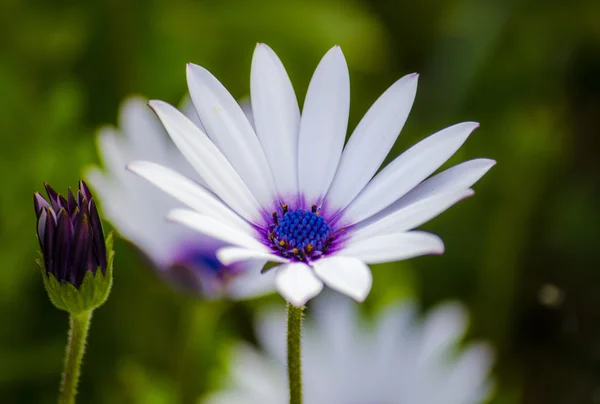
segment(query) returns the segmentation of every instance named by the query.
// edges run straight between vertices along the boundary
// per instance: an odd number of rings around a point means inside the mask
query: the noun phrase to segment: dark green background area
[[[84,166],[97,162],[94,139],[96,127],[115,122],[121,100],[132,93],[178,103],[185,92],[185,62],[194,62],[211,70],[238,98],[248,94],[251,55],[257,41],[268,43],[282,57],[301,101],[320,57],[334,44],[342,45],[351,74],[351,130],[377,97],[399,77],[415,71],[421,74],[415,107],[391,157],[432,132],[459,121],[474,120],[482,124],[449,164],[476,157],[494,158],[499,162],[475,188],[476,194],[423,227],[445,239],[446,254],[373,267],[374,288],[364,307],[367,313],[396,298],[412,294],[426,307],[446,299],[461,299],[473,314],[469,337],[490,340],[497,348],[495,403],[557,404],[600,403],[600,22],[600,2],[593,0],[570,1],[507,0],[341,1],[91,1],[3,0],[0,4],[0,280],[0,403],[55,403],[66,337],[67,315],[50,306],[34,261],[38,252],[31,195],[47,181],[60,191],[76,184]],[[94,316],[81,385],[80,403],[194,403],[202,394],[218,385],[225,371],[227,347],[238,338],[253,340],[252,317],[265,303],[284,303],[278,296],[243,303],[208,302],[174,292],[158,278],[132,246],[118,238],[112,298]],[[556,287],[561,298],[549,301],[543,293]]]

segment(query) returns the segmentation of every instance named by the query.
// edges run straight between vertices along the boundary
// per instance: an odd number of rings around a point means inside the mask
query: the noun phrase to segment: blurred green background
[[[421,74],[416,104],[392,156],[439,128],[467,119],[483,123],[450,163],[476,157],[495,158],[499,163],[475,188],[477,194],[423,227],[444,237],[447,253],[374,268],[374,288],[364,308],[368,311],[399,296],[414,295],[426,307],[451,297],[463,300],[473,313],[469,337],[489,339],[497,348],[497,390],[492,403],[600,403],[600,45],[600,1],[517,0],[241,1],[144,1],[2,0],[0,9],[0,167],[2,190],[0,204],[0,403],[55,403],[66,339],[67,315],[53,308],[47,298],[35,263],[37,244],[31,196],[46,180],[61,191],[76,184],[85,165],[98,162],[93,135],[100,124],[115,123],[121,99],[135,93],[177,104],[185,92],[185,62],[193,62],[208,68],[239,98],[248,94],[251,55],[257,41],[268,43],[284,61],[301,101],[320,57],[334,44],[341,45],[349,64],[352,86],[351,129],[374,100],[396,79],[415,70]],[[162,283],[132,246],[120,239],[116,245],[115,283],[111,298],[94,316],[81,383],[80,403],[191,403],[218,383],[224,369],[224,351],[235,338],[252,339],[252,314],[267,302],[282,302],[278,296],[243,303],[209,302],[178,294]]]

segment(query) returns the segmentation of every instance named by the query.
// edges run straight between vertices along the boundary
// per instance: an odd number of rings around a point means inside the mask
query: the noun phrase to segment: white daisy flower
[[[333,298],[317,299],[315,309],[303,330],[303,395],[305,404],[432,404],[469,404],[482,403],[489,395],[492,385],[488,377],[493,361],[491,349],[483,343],[471,344],[461,350],[458,346],[467,326],[467,312],[459,303],[446,303],[432,310],[421,320],[414,305],[406,302],[389,305],[372,324],[359,316],[356,303],[348,299]],[[232,351],[228,387],[198,402],[205,404],[282,404],[288,402],[289,393],[287,389],[285,337],[285,314],[280,310],[271,310],[259,316],[257,332],[260,345],[266,350],[266,355],[247,344],[237,344]]]
[[[234,298],[245,298],[273,291],[273,279],[260,277],[260,270],[265,262],[241,262],[225,266],[216,258],[216,251],[228,244],[197,232],[187,227],[168,222],[165,217],[172,209],[184,207],[179,201],[126,170],[126,163],[133,160],[144,159],[174,170],[201,184],[202,180],[172,143],[161,124],[151,110],[147,108],[147,100],[133,96],[122,104],[119,120],[120,129],[105,126],[98,133],[98,151],[105,167],[104,171],[95,166],[86,171],[85,177],[96,191],[96,195],[102,202],[105,216],[120,234],[134,244],[146,255],[165,278],[188,291],[198,291],[209,297],[217,297],[224,294]],[[192,106],[189,102],[184,110],[199,128],[203,129]]]
[[[469,161],[426,179],[456,152],[478,124],[473,122],[461,123],[442,130],[413,146],[377,173],[407,119],[415,97],[418,75],[410,74],[397,81],[376,101],[355,129],[344,148],[350,100],[348,68],[341,50],[337,45],[327,53],[318,66],[310,83],[301,115],[291,82],[280,60],[268,46],[259,43],[254,53],[251,72],[251,100],[254,122],[252,126],[234,99],[220,82],[204,68],[191,64],[187,68],[188,86],[195,108],[206,130],[202,130],[175,108],[161,101],[149,102],[175,143],[204,181],[201,186],[162,166],[146,162],[134,162],[128,168],[182,201],[193,210],[174,210],[168,218],[232,245],[219,250],[217,255],[224,264],[245,261],[266,260],[277,263],[275,283],[280,294],[292,304],[300,307],[321,291],[324,284],[359,301],[364,300],[371,288],[372,277],[368,264],[400,260],[426,254],[441,254],[445,247],[436,235],[412,230],[473,193],[470,188],[495,162],[486,158]]]

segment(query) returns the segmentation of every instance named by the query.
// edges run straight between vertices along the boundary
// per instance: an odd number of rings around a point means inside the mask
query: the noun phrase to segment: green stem
[[[79,380],[81,364],[85,349],[85,345],[92,315],[92,309],[77,315],[70,314],[70,327],[68,343],[65,355],[65,362],[58,402],[60,404],[74,404],[77,391],[77,385]]]
[[[301,352],[301,338],[303,307],[296,307],[288,303],[287,306],[288,313],[287,322],[287,348],[288,374],[290,394],[290,404],[302,404],[302,375]]]

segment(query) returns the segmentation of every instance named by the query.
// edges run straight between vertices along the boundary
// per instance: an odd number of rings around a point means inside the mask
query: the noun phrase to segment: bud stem
[[[84,354],[86,341],[93,310],[89,310],[76,315],[70,314],[70,328],[65,356],[65,362],[58,402],[60,404],[74,404],[77,391],[77,385],[79,380],[81,363]]]
[[[302,375],[301,352],[301,335],[303,311],[303,307],[296,307],[289,303],[287,305],[287,348],[288,374],[290,394],[290,404],[302,404]]]

